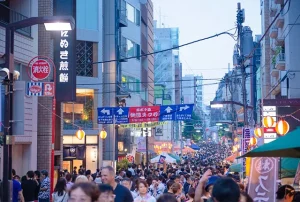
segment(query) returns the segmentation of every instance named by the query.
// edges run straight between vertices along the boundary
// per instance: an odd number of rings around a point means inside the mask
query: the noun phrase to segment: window
[[[141,85],[141,84],[140,80],[133,77],[128,76],[124,76],[123,74],[122,79],[122,87],[126,89],[131,92],[138,93],[140,93]]]
[[[77,89],[76,92],[76,102],[74,103],[64,103],[63,106],[63,111],[64,129],[69,130],[73,130],[78,128],[77,126],[79,126],[83,128],[91,129],[93,128],[94,108],[94,90],[90,89]],[[78,125],[74,127],[74,124]]]
[[[127,13],[127,19],[132,22],[135,22],[135,8],[131,5],[127,3],[126,5]]]
[[[128,3],[126,5],[127,15],[127,19],[132,22],[139,26],[140,26],[141,17],[140,15],[140,11],[138,10],[134,7]]]
[[[76,44],[76,75],[78,76],[82,76],[93,77],[93,65],[90,64],[93,62],[93,42],[83,41],[77,41]]]
[[[140,45],[135,43],[132,41],[128,39],[127,40],[127,53],[128,57],[140,56]],[[138,60],[141,58],[137,57]]]

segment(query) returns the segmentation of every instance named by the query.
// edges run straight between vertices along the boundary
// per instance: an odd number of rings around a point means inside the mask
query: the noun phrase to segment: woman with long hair
[[[52,201],[55,202],[67,202],[69,197],[68,196],[66,188],[66,180],[64,178],[60,178],[57,182],[53,193],[52,196]]]

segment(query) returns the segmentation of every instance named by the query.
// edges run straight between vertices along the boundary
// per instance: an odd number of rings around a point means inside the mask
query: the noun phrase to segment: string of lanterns
[[[82,140],[85,136],[85,134],[84,129],[83,131],[80,127],[79,130],[76,131],[75,136],[80,140]],[[107,135],[107,133],[103,128],[99,133],[100,138],[102,139],[106,139]]]
[[[275,122],[274,118],[270,116],[267,116],[263,118],[262,123],[265,128],[275,128],[276,133],[282,136],[286,135],[289,131],[290,127],[289,128],[289,123],[281,118],[278,122]],[[254,133],[257,138],[261,138],[263,135],[263,129],[259,127],[257,127],[256,129],[255,127]]]

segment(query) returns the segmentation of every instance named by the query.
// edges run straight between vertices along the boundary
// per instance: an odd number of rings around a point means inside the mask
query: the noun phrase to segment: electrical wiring
[[[206,79],[202,78],[204,79],[189,79],[183,80],[185,79],[177,80],[169,80],[163,81],[159,83],[157,83],[158,84],[168,83],[182,81],[180,82],[191,81],[223,81],[224,78],[216,78]],[[92,84],[80,83],[79,84],[77,83],[76,85],[84,86],[99,85],[106,85],[119,84],[136,83],[152,83],[156,84],[156,83],[157,82],[152,81],[154,82],[144,82],[138,81],[140,82],[124,82],[118,83],[114,82],[106,83],[90,83]],[[230,76],[229,78],[239,77],[242,75],[240,74],[236,74],[238,75]],[[248,73],[248,75],[254,74],[252,73]]]
[[[233,36],[231,35],[233,34],[228,32],[232,30],[237,28],[236,27],[229,29],[223,32],[207,37],[192,41],[178,46],[174,46],[174,47],[158,51],[153,52],[130,57],[122,58],[122,60],[126,60],[138,58],[147,56],[156,54],[173,50],[186,46],[203,41],[213,38],[223,35],[228,34],[226,35]],[[92,65],[95,64],[100,64],[114,62],[120,61],[120,59],[114,59],[116,60],[111,60],[96,62],[91,63]]]

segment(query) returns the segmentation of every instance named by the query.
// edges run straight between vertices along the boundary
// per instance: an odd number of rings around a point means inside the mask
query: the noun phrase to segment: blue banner
[[[123,124],[134,123],[136,122],[130,121],[129,116],[130,107],[100,107],[102,108],[98,108],[98,124]],[[159,115],[159,121],[181,121],[188,120],[192,119],[192,115],[193,109],[194,104],[182,104],[178,105],[161,105],[158,113]]]
[[[113,124],[113,109],[115,108],[111,107],[101,107],[103,108],[98,108],[98,124]]]
[[[158,120],[163,121],[175,121],[175,116],[177,109],[177,105],[163,105],[161,106],[160,107],[160,119]]]
[[[127,107],[121,107],[117,108],[114,108],[113,112],[114,110],[115,123],[118,124],[125,124],[129,123],[129,115],[128,117],[129,112],[129,108]]]
[[[175,120],[180,121],[188,120],[192,119],[193,106],[195,105],[192,104],[180,104],[182,105],[177,105],[177,108]]]

